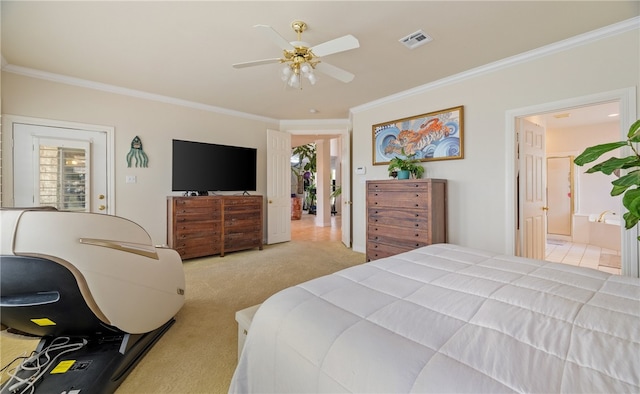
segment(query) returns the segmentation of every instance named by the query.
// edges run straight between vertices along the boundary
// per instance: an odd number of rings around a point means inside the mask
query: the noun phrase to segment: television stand
[[[169,196],[167,202],[167,245],[179,253],[182,259],[188,259],[219,254],[222,258],[226,252],[256,248],[263,249],[263,196],[257,195],[210,195],[193,197],[189,196]]]

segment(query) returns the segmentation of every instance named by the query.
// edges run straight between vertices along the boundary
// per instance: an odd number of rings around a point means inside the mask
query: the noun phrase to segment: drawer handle
[[[415,207],[419,207],[419,204],[415,204]]]
[[[374,248],[378,248],[378,245],[375,245]]]
[[[415,227],[419,227],[419,224],[417,223],[416,222]]]
[[[415,234],[416,237],[419,237],[421,235],[419,234]]]
[[[375,203],[374,201],[374,205],[377,205],[378,204],[377,200]]]
[[[378,222],[378,219],[373,220],[376,222]]]

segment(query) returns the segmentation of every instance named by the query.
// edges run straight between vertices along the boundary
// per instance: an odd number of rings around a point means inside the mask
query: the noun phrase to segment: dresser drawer
[[[179,253],[182,258],[189,258],[217,254],[221,252],[221,246],[220,238],[202,237],[193,238],[182,240],[177,240],[173,248],[175,250]]]
[[[428,231],[397,227],[393,226],[373,225],[368,225],[367,237],[368,241],[414,248],[429,245],[429,235]]]
[[[221,233],[221,225],[219,222],[211,221],[207,221],[203,222],[191,223],[186,222],[182,223],[177,223],[174,231],[174,235],[176,239],[181,239],[199,237],[211,236],[219,238]]]
[[[369,224],[386,225],[417,229],[427,230],[429,225],[428,218],[428,209],[415,210],[392,208],[381,209],[375,208],[370,208],[368,211]]]
[[[370,242],[367,244],[366,257],[367,261],[372,261],[378,259],[395,255],[406,252],[413,248],[402,247],[402,246],[391,245],[375,242]]]
[[[419,181],[404,180],[402,181],[394,181],[385,180],[381,181],[369,181],[367,184],[367,193],[376,192],[393,192],[395,193],[400,192],[423,191],[427,191],[429,187],[427,183]]]
[[[429,194],[427,190],[421,191],[404,192],[402,193],[387,191],[380,191],[370,192],[367,196],[367,203],[369,207],[399,207],[415,209],[426,209],[430,204]]]
[[[220,200],[212,198],[205,196],[199,197],[191,197],[177,198],[173,199],[176,209],[183,208],[191,209],[202,208],[209,209],[207,210],[218,208],[218,210],[221,205]]]
[[[232,196],[226,198],[224,202],[225,208],[235,206],[251,206],[259,208],[262,207],[262,197],[258,196],[253,197],[245,196],[242,197],[238,196]]]
[[[259,233],[250,233],[248,234],[238,233],[236,234],[225,234],[225,242],[224,240],[225,251],[230,251],[248,249],[262,246],[262,241],[260,238]]]

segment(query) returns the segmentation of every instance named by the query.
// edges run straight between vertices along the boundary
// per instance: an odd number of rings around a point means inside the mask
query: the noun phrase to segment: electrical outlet
[[[126,178],[126,183],[136,183],[137,181],[136,176],[132,175],[127,175]]]

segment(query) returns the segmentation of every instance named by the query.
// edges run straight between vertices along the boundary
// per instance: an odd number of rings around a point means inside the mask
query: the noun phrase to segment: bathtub
[[[620,215],[609,214],[605,215],[602,222],[598,222],[599,214],[587,214],[575,213],[573,219],[572,242],[588,244],[615,251],[619,253],[621,249],[622,226],[623,226]]]
[[[620,216],[611,214],[606,214],[601,219],[599,214],[590,214],[588,218],[589,244],[616,251],[619,253],[621,248],[621,221]]]

